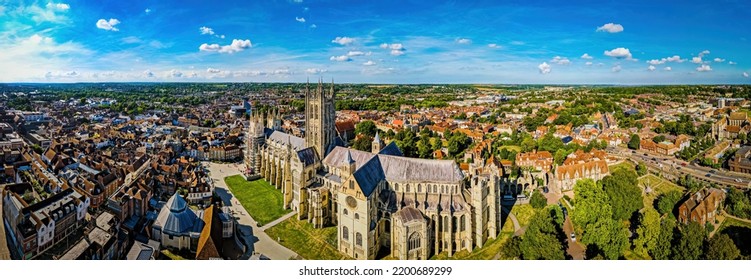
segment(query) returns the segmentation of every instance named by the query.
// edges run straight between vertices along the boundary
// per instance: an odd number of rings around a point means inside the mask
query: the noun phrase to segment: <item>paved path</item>
[[[240,166],[235,164],[220,164],[204,162],[207,167],[214,182],[215,191],[235,215],[239,224],[239,230],[241,233],[241,240],[245,240],[246,245],[253,251],[261,254],[273,260],[286,260],[297,257],[297,253],[281,245],[268,236],[261,228],[257,227],[257,223],[253,219],[241,205],[237,199],[233,196],[223,180],[225,177],[240,174]]]
[[[292,217],[298,213],[295,212],[291,212],[269,223],[264,225],[265,226],[260,227],[260,230],[264,231],[284,221]]]
[[[567,215],[564,224],[564,233],[565,233],[568,245],[567,252],[574,260],[580,260],[584,259],[585,255],[585,248],[578,241],[573,243],[570,237],[573,230],[573,226],[571,222],[570,215]],[[577,239],[581,237],[577,236]]]
[[[509,220],[510,218],[514,226],[515,236],[519,236],[521,234],[519,234],[522,229],[517,219],[514,214],[513,214],[509,212],[511,211],[504,207],[501,207],[502,212],[507,213]]]
[[[0,260],[10,260],[11,258],[9,248],[8,250],[5,228],[3,220],[3,218],[0,218]],[[1,197],[0,199],[0,213],[2,213],[3,205],[3,201]],[[0,192],[1,194],[5,186],[0,186]]]

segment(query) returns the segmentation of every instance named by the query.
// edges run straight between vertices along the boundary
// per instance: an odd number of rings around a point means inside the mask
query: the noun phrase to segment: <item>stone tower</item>
[[[282,123],[281,119],[281,115],[277,107],[268,111],[267,116],[267,127],[275,131],[281,131],[282,129],[281,127]]]
[[[261,162],[261,150],[265,143],[265,138],[263,120],[262,115],[255,113],[253,113],[250,118],[249,124],[249,128],[247,136],[246,151],[246,166],[249,174],[257,174],[260,172]]]
[[[378,154],[381,150],[382,149],[384,144],[380,138],[379,134],[377,131],[376,134],[372,142],[372,147],[371,149],[373,154]]]
[[[311,92],[309,82],[306,86],[305,99],[305,117],[306,121],[305,126],[305,141],[307,147],[313,147],[316,151],[321,159],[325,157],[334,143],[336,133],[335,126],[335,122],[336,118],[334,101],[335,97],[333,79],[329,90],[325,91],[323,82],[319,80],[316,90]]]

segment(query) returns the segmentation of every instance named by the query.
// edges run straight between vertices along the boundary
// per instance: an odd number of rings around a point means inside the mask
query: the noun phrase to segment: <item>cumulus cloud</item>
[[[685,59],[681,59],[681,57],[677,55],[674,55],[674,56],[666,58],[665,59],[669,62],[678,62],[680,63],[685,61]]]
[[[649,65],[647,69],[650,71],[653,71],[657,68],[653,65]]]
[[[541,63],[543,64],[538,65],[539,73],[544,74],[542,75],[547,74],[551,72],[551,66],[549,65],[545,62]]]
[[[493,43],[486,45],[490,48],[500,48],[500,46],[494,43]]]
[[[607,49],[604,53],[607,56],[619,59],[632,59],[632,54],[631,54],[629,49],[621,47],[608,51]]]
[[[48,4],[47,2],[46,8],[49,9],[59,11],[66,11],[70,9],[70,7],[68,4],[62,3],[57,3],[49,2]]]
[[[143,76],[146,78],[153,78],[155,75],[152,71],[148,70],[146,70],[143,72]]]
[[[119,29],[114,27],[120,23],[119,19],[111,18],[109,20],[101,19],[99,19],[96,23],[96,27],[100,29],[111,31],[119,31]]]
[[[585,63],[585,65],[590,66],[593,64],[591,61],[589,61]]]
[[[691,61],[692,63],[699,64],[703,63],[702,57],[700,56],[696,56],[698,57],[693,57]]]
[[[143,11],[147,14],[149,14],[152,10],[148,8]]]
[[[728,64],[731,65],[736,65],[737,63],[733,61],[729,61]]]
[[[584,54],[579,58],[584,59],[590,60],[594,58],[593,57],[589,55],[587,54],[589,53],[586,53]]]
[[[653,60],[648,60],[647,63],[653,65],[657,65],[664,64],[665,62],[664,60],[652,59]]]
[[[356,56],[362,56],[367,54],[361,51],[349,51],[347,54],[347,56],[351,57]]]
[[[229,45],[220,46],[219,44],[208,44],[204,43],[199,46],[199,50],[209,52],[228,53],[229,54],[242,51],[253,46],[252,45],[250,40],[245,40],[233,39],[232,43]]]
[[[672,71],[672,68],[668,66],[666,67],[664,67],[663,70],[666,71]]]
[[[207,68],[206,72],[207,71],[209,73],[215,74],[216,73],[220,73],[221,71],[221,70],[213,68]]]
[[[199,28],[199,30],[202,35],[206,35],[206,34],[210,35],[214,35],[215,33],[213,29],[205,26],[203,26]]]
[[[568,58],[557,56],[556,56],[549,62],[555,63],[561,65],[566,65],[570,64],[570,60]]]
[[[173,69],[165,73],[165,77],[170,78],[179,78],[183,77],[183,73],[177,70]]]
[[[393,56],[399,56],[404,54],[404,48],[402,44],[400,43],[394,43],[390,44],[386,43],[382,43],[381,45],[380,43],[380,48],[385,49],[391,49],[390,54]]]
[[[348,45],[354,43],[355,39],[354,38],[346,37],[336,37],[335,39],[330,42],[335,43],[342,45]]]
[[[368,62],[363,63],[364,66],[372,66],[377,64],[371,60],[366,61]]]
[[[311,23],[310,28],[313,29],[317,28],[317,25],[316,24],[312,24]]]
[[[352,60],[346,55],[342,55],[340,56],[331,56],[330,59],[332,61],[336,61],[341,62],[348,61]]]
[[[744,72],[742,73],[743,77],[744,77],[748,78],[749,76],[750,75],[746,72]]]
[[[714,58],[714,60],[712,61],[720,63],[725,61],[725,59],[719,58]]]
[[[77,71],[57,72],[53,72],[49,71],[45,73],[44,77],[47,79],[63,79],[79,77],[80,75]]]
[[[706,50],[703,51],[699,53],[699,56],[702,57],[705,55],[710,54],[710,51]]]
[[[706,64],[703,64],[695,69],[699,72],[705,72],[712,71],[711,67],[710,66]]]
[[[305,23],[306,22],[305,18],[301,17],[295,17],[295,20],[301,23]]]
[[[404,54],[405,53],[401,50],[394,49],[390,51],[390,54],[393,56],[400,56]]]
[[[655,59],[649,60],[646,62],[652,65],[658,65],[663,64],[667,62],[676,62],[680,63],[685,61],[685,59],[681,59],[681,57],[677,55],[672,56],[660,59]]]
[[[472,41],[470,39],[464,38],[460,38],[455,41],[459,44],[470,44]]]
[[[616,73],[621,71],[622,69],[623,68],[619,65],[615,65],[615,66],[611,68],[611,71]]]
[[[311,74],[318,74],[323,73],[328,71],[324,69],[314,68],[308,68],[307,70],[306,68],[306,73]]]
[[[622,32],[624,29],[622,25],[620,24],[610,23],[608,23],[601,26],[596,29],[597,32],[602,32],[615,33]]]

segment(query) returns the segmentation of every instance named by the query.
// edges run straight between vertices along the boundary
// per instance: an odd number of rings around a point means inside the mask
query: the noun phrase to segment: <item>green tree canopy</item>
[[[655,210],[651,208],[647,208],[644,212],[640,214],[639,223],[637,230],[637,238],[634,240],[635,252],[642,255],[645,255],[654,250],[657,246],[659,239],[661,222],[659,213]]]
[[[673,259],[682,260],[699,260],[703,253],[704,243],[706,238],[705,231],[699,223],[695,222],[690,222],[686,225],[681,226],[681,229],[673,250]]]
[[[680,200],[682,196],[681,191],[673,190],[659,196],[656,200],[656,209],[661,215],[667,214],[671,214],[676,205]]]
[[[538,191],[534,191],[532,195],[530,200],[530,204],[533,208],[537,209],[541,209],[545,207],[547,204],[547,200],[542,193]]]
[[[674,233],[676,226],[676,220],[671,217],[667,217],[661,222],[660,226],[660,230],[657,243],[655,247],[650,251],[650,255],[657,260],[669,260],[672,253],[672,244],[674,237]]]
[[[726,234],[716,234],[711,238],[710,238],[707,245],[705,258],[711,260],[735,260],[740,256],[740,252],[731,238]]]
[[[366,135],[372,137],[374,137],[376,133],[378,130],[374,122],[370,120],[366,120],[357,124],[355,128],[355,133],[359,135]]]
[[[520,246],[523,258],[529,260],[563,260],[565,257],[563,247],[559,238],[562,236],[561,229],[556,224],[548,211],[538,211],[532,218],[530,223],[524,235]]]
[[[636,134],[632,134],[630,139],[627,145],[628,145],[628,148],[634,150],[638,150],[640,147],[640,139],[638,135]]]
[[[627,220],[631,218],[632,214],[643,207],[642,189],[638,187],[637,175],[633,170],[621,168],[615,170],[609,175],[603,178],[601,183],[605,192],[609,198],[609,204],[611,205],[614,219],[619,220]]]

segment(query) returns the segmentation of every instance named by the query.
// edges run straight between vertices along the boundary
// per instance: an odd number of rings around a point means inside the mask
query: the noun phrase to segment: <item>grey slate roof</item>
[[[362,193],[368,198],[379,182],[385,179],[384,173],[378,157],[375,157],[370,160],[364,165],[355,171],[353,175],[358,184],[361,189]]]
[[[271,141],[278,142],[285,144],[291,143],[292,147],[297,151],[305,149],[305,142],[303,138],[302,138],[278,131],[274,131],[270,133],[267,141]]]
[[[394,215],[404,223],[405,223],[416,220],[419,221],[424,221],[424,218],[421,212],[413,207],[404,207],[395,213]]]
[[[154,224],[156,226],[161,227],[163,233],[181,236],[188,235],[192,229],[194,231],[194,225],[198,217],[192,210],[188,208],[187,202],[176,192],[167,202],[165,206],[161,210]]]
[[[391,143],[390,143],[380,151],[379,152],[378,154],[388,155],[397,156],[403,156],[402,152],[393,140]]]
[[[311,147],[297,151],[297,155],[299,159],[301,163],[302,162],[304,166],[308,166],[318,161],[318,156],[314,149]]]

